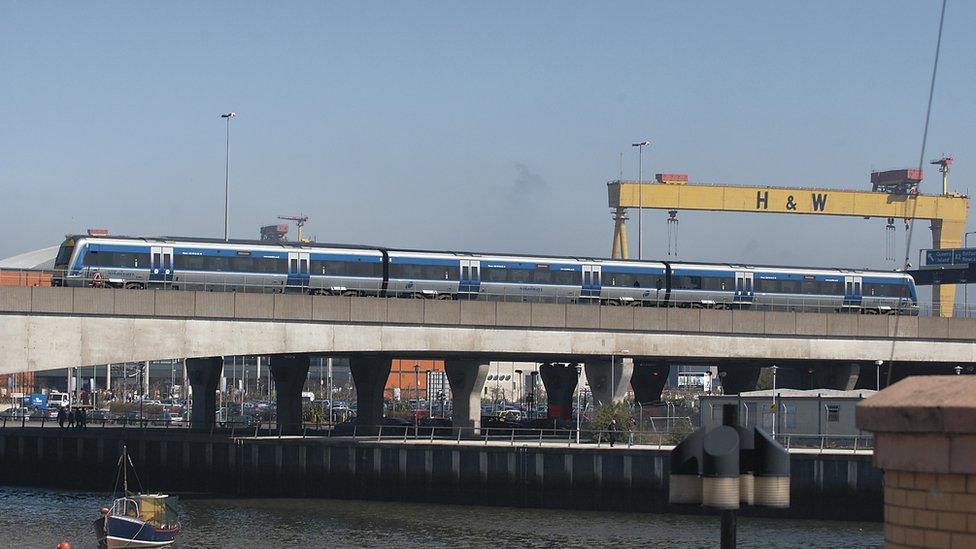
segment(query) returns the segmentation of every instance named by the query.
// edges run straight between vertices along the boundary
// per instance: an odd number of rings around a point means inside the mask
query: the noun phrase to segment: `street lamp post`
[[[225,163],[225,193],[224,216],[224,240],[229,241],[229,219],[228,215],[229,211],[229,123],[231,119],[236,117],[236,113],[232,112],[228,112],[219,116],[226,120]]]
[[[520,407],[522,406],[523,389],[522,385],[524,380],[523,375],[523,370],[517,369],[514,371],[515,377],[513,380],[513,396]]]
[[[419,425],[419,419],[417,411],[419,407],[420,397],[420,367],[418,363],[414,365],[415,374],[416,396],[415,404],[412,411],[414,416],[415,422],[415,427]]]
[[[876,368],[876,391],[880,391],[880,370],[883,364],[883,360],[878,360],[875,362]]]
[[[580,442],[581,417],[582,411],[580,394],[581,396],[581,389],[580,384],[582,365],[576,362],[575,367],[577,376],[576,393],[576,443],[579,444]]]
[[[638,199],[638,260],[642,259],[642,216],[643,202],[642,197],[643,193],[642,174],[642,151],[645,146],[651,146],[650,140],[646,140],[638,143],[633,143],[632,146],[638,148],[639,156]]]
[[[772,400],[773,404],[772,405],[773,422],[772,423],[772,435],[775,441],[776,431],[777,410],[778,408],[776,400],[776,378],[777,374],[778,366],[774,365],[773,364],[772,369],[773,378],[772,376],[772,393],[773,391]]]

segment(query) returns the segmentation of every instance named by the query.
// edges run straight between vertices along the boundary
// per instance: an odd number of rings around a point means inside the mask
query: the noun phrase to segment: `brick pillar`
[[[885,547],[976,547],[976,376],[962,376],[917,376],[906,378],[859,404],[857,408],[857,422],[859,427],[873,432],[875,437],[874,464],[885,471]]]

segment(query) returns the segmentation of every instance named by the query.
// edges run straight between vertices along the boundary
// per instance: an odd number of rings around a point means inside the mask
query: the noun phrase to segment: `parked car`
[[[225,422],[225,426],[238,428],[254,426],[260,422],[255,416],[247,414],[241,415],[230,415]]]
[[[30,412],[29,419],[36,420],[46,420],[57,419],[58,415],[59,408],[55,407],[49,407],[45,408],[37,408]]]
[[[112,421],[116,417],[109,410],[105,409],[96,409],[88,412],[88,421],[95,422]]]
[[[30,415],[30,410],[25,407],[14,407],[6,410],[0,413],[0,418],[4,419],[13,420],[20,420],[24,418],[28,418]]]

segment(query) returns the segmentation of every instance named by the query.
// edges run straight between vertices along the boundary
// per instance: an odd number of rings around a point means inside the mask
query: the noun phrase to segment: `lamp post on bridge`
[[[773,419],[771,433],[774,440],[776,435],[777,411],[778,408],[776,394],[776,379],[778,367],[774,364],[772,367],[772,411]]]
[[[579,444],[580,442],[581,417],[582,413],[581,400],[580,395],[581,397],[581,375],[582,367],[580,363],[576,363],[575,368],[577,377],[576,392],[576,443]]]
[[[225,193],[224,216],[224,240],[229,241],[229,219],[228,215],[229,211],[229,123],[231,119],[236,117],[236,113],[231,112],[220,115],[226,122],[225,166]]]
[[[883,360],[878,360],[875,362],[876,368],[876,391],[880,391],[880,370],[883,364]]]
[[[416,362],[414,366],[415,375],[416,397],[415,403],[412,409],[412,412],[414,416],[415,424],[415,429],[419,424],[419,420],[418,411],[420,400],[420,365]]]
[[[632,147],[637,147],[639,152],[639,157],[638,196],[638,260],[642,259],[642,216],[643,202],[642,198],[643,194],[642,189],[642,151],[645,146],[651,146],[649,139],[641,142],[632,144]]]

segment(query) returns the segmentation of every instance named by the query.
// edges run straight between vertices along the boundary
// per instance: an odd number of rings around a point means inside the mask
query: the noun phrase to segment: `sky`
[[[841,2],[132,2],[0,2],[0,258],[58,243],[68,234],[99,226],[117,234],[222,237],[225,146],[224,112],[237,112],[230,129],[230,236],[257,239],[259,227],[283,215],[308,214],[307,232],[320,241],[438,249],[608,256],[613,232],[605,182],[622,176],[637,179],[635,141],[652,140],[643,162],[645,180],[660,172],[682,172],[699,182],[868,189],[871,170],[917,165],[938,27],[940,1]],[[892,269],[899,263],[884,260],[884,219],[679,212],[678,259]],[[945,153],[956,156],[949,187],[968,194],[975,173],[976,79],[975,3],[954,1],[948,7],[926,161]],[[644,257],[667,258],[666,212],[649,210],[644,217]],[[913,248],[930,245],[928,223],[917,223]],[[941,188],[937,172],[929,166],[922,192]],[[905,255],[905,230],[897,224],[898,258]],[[636,255],[636,214],[630,222],[631,254]]]

